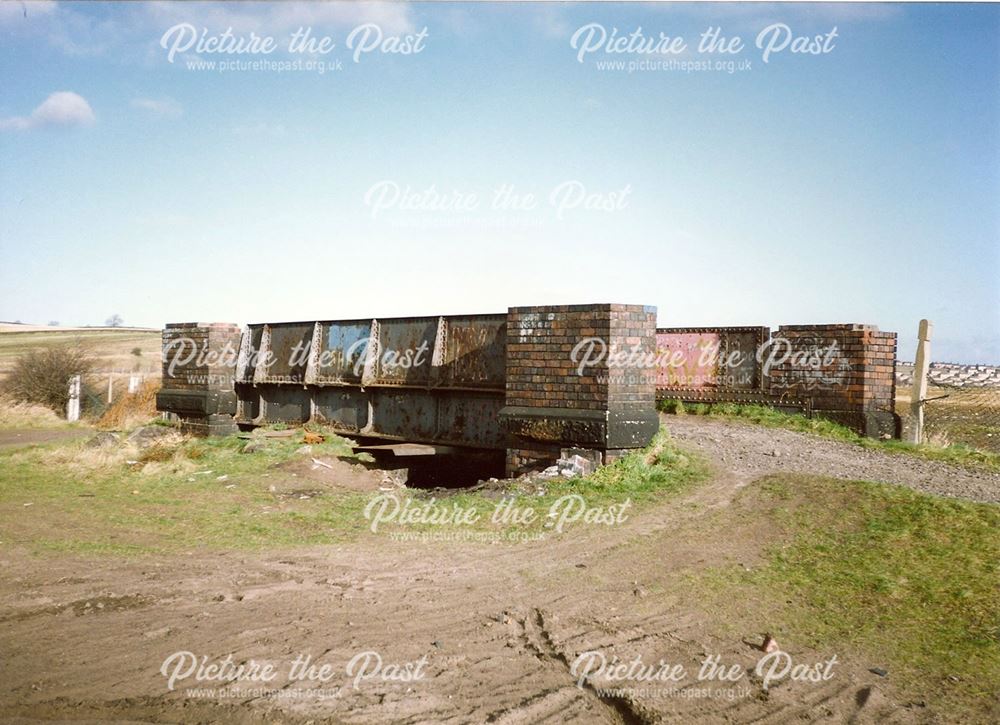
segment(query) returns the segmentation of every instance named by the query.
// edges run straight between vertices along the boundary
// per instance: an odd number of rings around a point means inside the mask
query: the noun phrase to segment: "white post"
[[[142,376],[137,374],[133,374],[129,376],[128,389],[128,393],[133,394],[137,392],[140,386]]]
[[[927,395],[928,377],[930,362],[930,342],[933,325],[926,319],[922,319],[919,326],[918,340],[911,397],[911,442],[919,444],[923,441],[924,415],[924,403]]]
[[[69,383],[69,399],[67,405],[67,420],[70,422],[75,422],[79,420],[80,414],[80,400],[81,378],[78,374],[70,378]]]
[[[113,374],[109,373],[107,393],[107,404],[112,404],[113,386]]]

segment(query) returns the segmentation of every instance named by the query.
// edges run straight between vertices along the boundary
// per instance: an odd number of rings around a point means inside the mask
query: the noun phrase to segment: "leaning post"
[[[930,342],[933,325],[928,319],[922,319],[919,324],[917,349],[915,363],[911,401],[912,422],[910,440],[917,444],[923,442],[924,414],[924,405],[927,395],[928,377],[930,362]]]

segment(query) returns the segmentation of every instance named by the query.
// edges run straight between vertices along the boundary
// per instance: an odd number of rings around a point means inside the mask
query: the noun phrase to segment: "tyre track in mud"
[[[738,466],[733,470],[708,446],[701,449],[720,470],[709,482],[636,513],[621,527],[580,528],[542,541],[505,545],[406,544],[383,539],[333,547],[260,554],[196,554],[158,561],[58,560],[39,570],[30,557],[8,553],[4,568],[17,576],[0,585],[0,647],[9,654],[0,709],[5,716],[36,718],[89,716],[95,719],[328,722],[658,722],[794,722],[823,719],[858,722],[910,722],[913,713],[893,703],[861,663],[846,667],[843,680],[823,688],[780,687],[736,702],[599,696],[595,681],[577,688],[571,662],[582,652],[597,649],[612,655],[681,662],[694,669],[707,651],[750,664],[756,655],[746,645],[720,634],[711,613],[683,605],[672,592],[672,578],[685,571],[742,554],[743,542],[720,543],[708,525],[758,473]],[[166,655],[184,649],[219,657],[232,653],[235,661],[287,659],[305,651],[342,665],[357,651],[374,649],[393,662],[428,656],[427,677],[418,683],[369,683],[332,701],[259,699],[220,703],[193,702],[181,692],[167,692],[158,668]],[[69,604],[101,595],[139,598],[145,606],[83,614]],[[675,435],[691,446],[695,431]]]

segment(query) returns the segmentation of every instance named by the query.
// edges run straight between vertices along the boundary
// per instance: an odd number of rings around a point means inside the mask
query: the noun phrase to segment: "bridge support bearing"
[[[526,307],[509,308],[507,321],[506,405],[500,410],[500,423],[509,437],[506,474],[512,476],[552,465],[566,447],[593,450],[603,463],[621,456],[622,452],[647,445],[659,427],[655,404],[656,368],[646,362],[655,359],[655,307],[614,304],[591,305]]]
[[[180,417],[182,430],[200,436],[233,434],[239,431],[233,418],[236,412],[237,398],[234,388],[234,374],[236,359],[239,351],[241,330],[238,325],[227,323],[175,323],[166,325],[162,333],[163,349],[163,386],[156,396],[157,410],[174,412]]]

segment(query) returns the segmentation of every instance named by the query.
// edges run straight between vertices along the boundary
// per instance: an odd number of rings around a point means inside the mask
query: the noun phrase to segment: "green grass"
[[[895,440],[877,442],[870,439],[860,439],[859,445],[889,452],[915,456],[926,459],[940,461],[956,465],[975,468],[982,468],[1000,473],[1000,454],[981,450],[962,444],[956,444],[940,447],[928,444],[922,445],[917,445]]]
[[[960,444],[937,446],[928,444],[916,445],[896,440],[877,440],[861,436],[846,426],[821,418],[808,418],[803,415],[787,413],[765,406],[724,403],[720,404],[685,404],[679,401],[665,400],[657,404],[661,411],[676,414],[694,414],[748,422],[766,427],[787,429],[851,443],[864,447],[896,454],[909,455],[925,459],[941,461],[966,467],[981,468],[1000,472],[1000,454],[984,451]]]
[[[18,451],[0,451],[0,542],[23,545],[40,554],[50,552],[123,555],[179,552],[197,549],[246,549],[338,543],[373,535],[363,511],[376,494],[331,488],[302,477],[296,478],[279,465],[304,458],[294,453],[302,444],[303,430],[290,437],[267,438],[265,450],[247,454],[241,452],[247,441],[236,437],[192,439],[149,448],[140,453],[87,448],[85,441],[54,444]],[[482,514],[475,524],[461,527],[471,531],[520,534],[551,531],[550,507],[566,494],[582,494],[588,507],[607,507],[630,500],[626,516],[655,498],[677,492],[708,475],[705,466],[676,450],[664,431],[647,448],[600,469],[588,479],[560,479],[546,483],[540,496],[538,489],[511,491],[517,507],[536,511],[533,522],[493,522],[490,517],[498,503],[496,492],[466,492],[446,496],[435,505],[473,507]],[[348,442],[323,430],[328,441],[312,445],[314,457],[351,457]],[[454,526],[391,523],[378,528],[378,537],[404,531],[454,531]],[[303,501],[283,494],[290,488],[319,489],[322,494]],[[418,506],[428,504],[429,493],[407,489],[398,492]],[[140,463],[127,463],[130,454]]]
[[[774,532],[762,566],[747,571],[740,567],[723,568],[697,578],[694,586],[708,589],[718,607],[737,600],[760,602],[753,612],[775,630],[778,639],[828,652],[846,646],[865,655],[873,665],[887,668],[893,681],[915,697],[933,695],[934,702],[957,703],[978,713],[978,708],[1000,707],[1000,506],[971,503],[923,494],[901,487],[859,482],[844,482],[814,477],[785,475],[768,478],[740,497],[756,515],[773,522]]]
[[[247,441],[233,438],[187,440],[163,459],[154,446],[137,457],[165,470],[148,475],[122,459],[102,460],[100,451],[86,448],[84,441],[48,445],[22,451],[0,451],[0,539],[4,544],[23,544],[37,552],[66,552],[106,554],[166,553],[204,548],[253,549],[274,545],[299,545],[337,542],[351,539],[364,529],[361,513],[367,496],[349,491],[337,491],[305,501],[281,502],[269,486],[296,481],[273,466],[292,459],[301,443],[301,432],[291,439],[269,439],[266,450],[247,455],[239,452]],[[312,448],[316,457],[351,455],[343,439],[333,438]]]
[[[476,492],[466,492],[450,495],[437,503],[469,509],[474,508],[480,515],[477,523],[466,528],[472,531],[488,531],[527,534],[565,533],[576,527],[589,525],[583,518],[573,521],[567,520],[561,532],[554,532],[555,524],[570,504],[566,496],[581,495],[587,509],[612,515],[623,510],[626,518],[650,503],[683,492],[709,476],[709,470],[703,461],[679,450],[665,429],[661,429],[647,447],[629,454],[584,478],[554,479],[544,482],[540,491],[531,486],[511,489],[506,496],[514,498],[514,506],[522,511],[528,509],[534,512],[532,519],[526,522],[506,521],[496,525],[490,518],[498,503],[498,499]],[[389,531],[415,530],[426,531],[435,529],[435,523],[388,527]],[[625,502],[629,502],[625,509],[615,508]],[[417,497],[426,500],[426,494]]]
[[[770,427],[777,427],[811,433],[829,438],[854,442],[865,440],[846,426],[821,418],[808,418],[802,415],[786,413],[764,406],[751,405],[747,406],[732,404],[720,404],[712,406],[708,414],[713,416],[746,420],[755,424]]]

